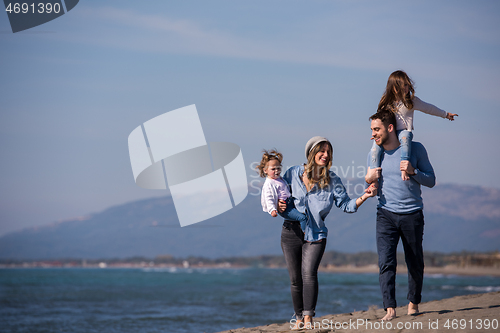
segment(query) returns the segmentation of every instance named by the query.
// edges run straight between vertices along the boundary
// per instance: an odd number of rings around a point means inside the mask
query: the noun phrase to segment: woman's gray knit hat
[[[313,149],[316,145],[322,142],[329,142],[329,140],[323,137],[319,136],[316,136],[312,138],[306,143],[305,150],[305,154],[307,159],[309,155],[309,154]]]

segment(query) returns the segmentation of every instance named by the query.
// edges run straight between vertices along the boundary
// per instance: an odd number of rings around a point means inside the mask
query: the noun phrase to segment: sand
[[[497,277],[500,276],[500,267],[483,267],[479,266],[465,267],[460,267],[452,265],[441,267],[425,267],[425,275],[452,275],[475,276],[493,276]],[[376,265],[369,265],[365,266],[328,266],[325,268],[321,267],[319,271],[337,273],[379,273],[379,267]],[[397,265],[397,274],[407,274],[406,265]]]
[[[322,333],[331,332],[395,332],[399,333],[418,332],[500,332],[500,292],[461,296],[419,304],[420,314],[408,316],[406,306],[396,308],[398,317],[390,322],[382,322],[378,321],[386,314],[384,310],[373,307],[366,311],[361,311],[314,318],[316,328],[309,330],[302,330],[298,332]],[[240,328],[222,332],[227,333],[290,332],[291,323],[282,323],[250,328]]]

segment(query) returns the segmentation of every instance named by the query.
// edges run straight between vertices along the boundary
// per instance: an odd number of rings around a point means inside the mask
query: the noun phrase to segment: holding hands
[[[365,193],[357,199],[356,200],[356,204],[358,208],[367,198],[374,197],[377,193],[377,188],[378,184],[376,183],[372,183],[366,190],[365,188]]]
[[[368,194],[368,197],[373,197],[377,195],[377,188],[375,184],[373,182],[366,190],[365,188],[365,193]]]

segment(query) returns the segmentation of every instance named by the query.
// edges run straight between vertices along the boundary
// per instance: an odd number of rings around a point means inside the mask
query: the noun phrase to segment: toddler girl
[[[287,206],[286,210],[282,213],[279,214],[286,219],[300,222],[301,228],[304,232],[307,222],[307,216],[296,209],[294,205],[288,185],[280,176],[281,170],[282,154],[274,150],[269,152],[265,150],[264,151],[261,162],[256,168],[259,172],[260,176],[266,178],[265,182],[262,189],[261,198],[262,209],[275,217],[278,215],[278,200],[282,200],[286,201]]]
[[[457,114],[452,114],[440,109],[434,105],[424,102],[414,95],[413,82],[404,71],[399,70],[394,72],[389,76],[386,89],[378,105],[378,110],[386,109],[395,112],[397,123],[396,133],[401,144],[401,161],[409,160],[411,155],[411,145],[413,136],[412,132],[413,128],[413,118],[414,110],[418,110],[428,114],[448,119],[452,121]],[[383,148],[374,142],[371,151],[370,168],[378,168],[381,164],[380,158]],[[403,170],[401,175],[403,180],[410,180],[409,175]]]

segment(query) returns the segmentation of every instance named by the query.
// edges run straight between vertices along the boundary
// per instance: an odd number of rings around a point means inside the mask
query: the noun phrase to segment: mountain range
[[[281,254],[280,242],[281,218],[274,218],[261,210],[260,195],[251,192],[241,204],[225,213],[200,223],[185,227],[180,227],[171,197],[154,198],[131,202],[109,208],[101,212],[43,226],[29,228],[0,236],[0,259],[107,258],[121,258],[139,256],[154,258],[159,255],[171,255],[177,257],[202,256],[209,258]],[[500,190],[475,186],[440,184],[431,189],[423,188],[425,225],[424,238],[425,251],[449,252],[470,251],[495,251],[500,249]],[[333,250],[343,252],[375,251],[375,225],[376,199],[369,199],[355,214],[347,214],[334,207],[326,221],[329,231],[327,251]]]

